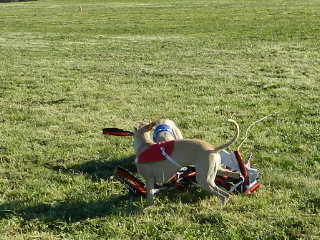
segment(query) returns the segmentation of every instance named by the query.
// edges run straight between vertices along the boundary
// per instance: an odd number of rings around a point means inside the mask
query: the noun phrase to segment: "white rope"
[[[248,133],[251,128],[257,123],[262,121],[273,115],[278,113],[279,112],[275,112],[273,113],[272,113],[260,119],[259,119],[251,124],[247,129],[246,132],[245,137],[242,141],[238,147],[238,149],[236,150],[240,151],[240,147],[241,149],[243,143],[247,140],[248,136]]]
[[[164,147],[160,147],[161,153],[165,158],[173,164],[180,169],[181,168],[183,167],[179,164],[172,158],[166,153]]]

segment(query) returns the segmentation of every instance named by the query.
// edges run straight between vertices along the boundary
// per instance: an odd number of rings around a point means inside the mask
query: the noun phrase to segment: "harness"
[[[240,152],[236,151],[232,153],[224,150],[220,153],[223,157],[221,164],[232,171],[237,171],[240,173],[239,178],[235,179],[225,176],[216,176],[215,183],[224,188],[230,193],[235,192],[239,192],[247,194],[251,194],[254,191],[261,186],[258,170],[251,167],[250,161],[252,156],[249,157],[249,161],[245,164],[243,160]],[[175,175],[165,184],[161,188],[170,186],[171,185],[180,186],[184,186],[189,184],[193,184],[197,185],[196,180],[196,169],[193,167],[184,167],[179,164],[170,156],[174,148],[175,141],[162,142],[157,143],[150,146],[147,150],[140,154],[137,159],[138,163],[145,163],[156,162],[160,161],[167,160],[177,167],[179,169]]]
[[[158,125],[153,132],[153,141],[156,142],[157,142],[157,135],[160,133],[165,131],[171,133],[176,139],[176,136],[173,130],[170,126],[165,124],[160,124],[162,125]]]
[[[232,171],[236,171],[240,172],[240,178],[233,178],[226,176],[215,176],[215,183],[220,187],[222,187],[230,193],[243,193],[247,195],[251,194],[262,185],[259,178],[259,170],[252,168],[250,163],[251,157],[249,157],[249,161],[245,164],[239,151],[231,152],[223,150],[220,154],[222,155],[224,160],[220,163]],[[152,146],[136,158],[141,164],[141,155],[143,162],[154,162],[156,156],[153,156],[151,161],[147,160],[148,157],[151,152],[156,152],[159,159],[157,157],[156,159],[161,161],[166,159],[176,166],[178,169],[176,173],[168,181],[162,185],[156,185],[156,193],[162,190],[173,188],[182,188],[188,185],[193,184],[197,185],[196,178],[196,170],[193,166],[181,167],[170,155],[172,152],[174,145],[174,141],[170,141],[170,145],[166,142],[150,145]],[[146,196],[148,192],[142,182],[128,171],[120,167],[116,168],[116,175],[125,185],[131,194],[132,193],[138,196]]]
[[[137,163],[146,163],[164,161],[162,160],[168,159],[165,157],[169,155],[173,152],[175,140],[171,140],[173,141],[161,142],[153,144],[146,150],[140,154],[139,155],[137,159]],[[167,153],[165,154],[167,155],[163,155],[163,152]]]

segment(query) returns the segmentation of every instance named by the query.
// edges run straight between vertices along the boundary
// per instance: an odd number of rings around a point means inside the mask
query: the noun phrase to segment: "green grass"
[[[316,0],[204,0],[200,1],[182,0],[141,0],[131,1],[109,0],[40,0],[30,2],[0,3],[0,234],[2,239],[318,239],[320,235],[320,157],[319,153],[320,121],[319,105],[320,75],[320,2]],[[246,129],[252,122],[273,112],[279,112],[254,127],[242,149],[244,156],[253,151],[255,167],[261,169],[263,186],[252,196],[234,195],[222,212],[216,198],[199,189],[191,188],[184,192],[174,191],[160,193],[155,206],[145,208],[143,199],[131,199],[122,185],[112,177],[114,167],[120,165],[133,169],[132,158],[133,154],[132,139],[101,136],[102,127],[116,127],[131,129],[139,121],[167,117],[177,122],[185,137],[202,139],[217,145],[229,139],[232,131],[226,120],[231,117],[240,123],[243,138]]]

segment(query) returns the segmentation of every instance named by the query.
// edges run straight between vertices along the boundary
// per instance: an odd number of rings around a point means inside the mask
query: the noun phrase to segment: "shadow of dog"
[[[131,172],[135,173],[137,171],[134,163],[135,155],[134,155],[118,160],[118,159],[106,161],[104,160],[97,160],[89,161],[76,165],[67,168],[63,166],[59,165],[51,165],[47,164],[46,167],[53,170],[73,175],[74,174],[83,174],[88,177],[95,182],[102,180],[107,180],[114,175],[114,170],[115,172],[116,167],[120,166],[127,169]]]
[[[53,203],[40,203],[36,205],[26,207],[27,203],[21,202],[13,202],[0,205],[0,219],[15,216],[21,217],[25,220],[30,220],[37,219],[44,222],[52,222],[56,221],[69,222],[75,222],[87,219],[97,218],[116,215],[137,215],[141,213],[141,207],[128,199],[128,196],[122,195],[113,195],[107,199],[103,199],[88,201],[79,201],[75,200],[71,201],[65,201]]]

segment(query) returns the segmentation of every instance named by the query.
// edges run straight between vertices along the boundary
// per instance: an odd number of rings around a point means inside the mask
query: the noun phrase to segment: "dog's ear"
[[[147,125],[147,123],[142,121],[139,121],[136,126],[136,127],[138,130],[141,129],[146,125]]]
[[[146,132],[151,131],[156,124],[156,122],[153,122],[149,123],[150,124],[144,126],[144,129]]]

